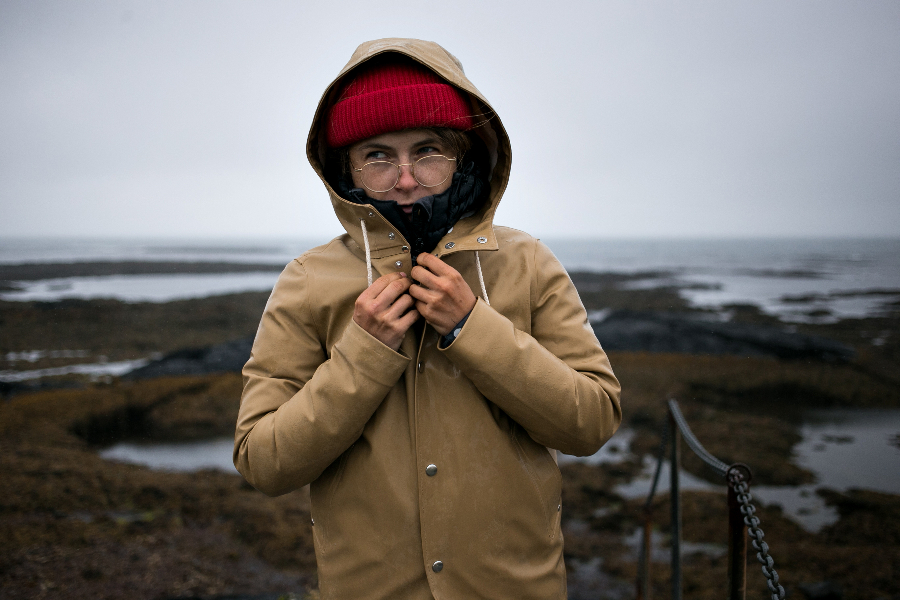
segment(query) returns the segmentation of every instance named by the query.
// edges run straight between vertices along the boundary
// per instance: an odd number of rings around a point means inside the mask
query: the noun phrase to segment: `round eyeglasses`
[[[452,173],[456,158],[451,158],[441,155],[430,155],[419,159],[412,163],[396,164],[389,161],[375,161],[367,163],[354,171],[360,173],[363,185],[371,192],[380,193],[389,191],[394,188],[401,176],[401,170],[403,166],[409,166],[413,177],[422,187],[435,187],[445,182]]]

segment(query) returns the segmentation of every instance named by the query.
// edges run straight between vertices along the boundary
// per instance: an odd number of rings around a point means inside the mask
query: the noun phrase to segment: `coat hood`
[[[319,102],[307,141],[307,154],[309,161],[327,189],[336,215],[358,248],[368,248],[372,267],[382,274],[403,270],[409,273],[412,267],[408,241],[371,205],[356,204],[341,197],[326,178],[325,162],[328,155],[326,140],[326,119],[344,80],[358,67],[377,56],[394,52],[410,58],[430,69],[450,84],[461,90],[469,98],[476,125],[471,131],[483,141],[490,158],[489,199],[474,215],[460,220],[440,241],[434,251],[438,257],[463,250],[485,251],[496,250],[498,246],[492,223],[494,214],[507,184],[511,167],[511,149],[508,136],[500,120],[486,99],[468,79],[459,60],[436,43],[414,39],[388,38],[364,43],[357,48],[344,68],[326,89]]]

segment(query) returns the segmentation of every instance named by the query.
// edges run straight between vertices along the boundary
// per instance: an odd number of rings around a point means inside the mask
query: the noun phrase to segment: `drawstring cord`
[[[360,219],[365,250],[366,260],[367,278],[368,286],[371,286],[373,282],[373,277],[371,257],[371,252],[367,232],[366,224],[364,219]]]
[[[483,275],[480,261],[479,252],[475,250],[476,266],[484,301],[490,307],[490,302],[487,293]]]
[[[371,251],[368,237],[366,224],[364,219],[360,219],[361,226],[365,250],[367,277],[368,286],[371,286],[373,282],[373,277],[371,257]],[[480,259],[479,252],[475,250],[476,267],[483,298],[486,304],[490,305],[482,270]]]

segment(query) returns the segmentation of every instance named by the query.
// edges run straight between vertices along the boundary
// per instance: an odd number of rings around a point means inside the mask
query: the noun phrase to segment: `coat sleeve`
[[[236,429],[233,458],[236,468],[253,486],[269,495],[283,494],[310,483],[361,435],[365,425],[409,363],[409,359],[385,346],[351,320],[327,357],[309,301],[311,281],[300,261],[293,261],[282,273],[266,306],[253,346],[250,359],[243,369],[244,386]]]
[[[510,320],[479,299],[456,340],[443,350],[488,400],[494,403],[524,428],[536,442],[568,454],[582,456],[593,454],[612,436],[621,422],[620,385],[588,321],[586,313],[575,288],[564,268],[542,242],[535,241],[534,266],[531,294],[531,334],[516,328]]]

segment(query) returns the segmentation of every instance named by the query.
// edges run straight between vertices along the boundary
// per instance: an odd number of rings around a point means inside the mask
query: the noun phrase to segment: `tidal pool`
[[[161,443],[120,443],[101,451],[100,455],[103,459],[146,466],[154,470],[191,472],[206,469],[216,469],[231,473],[236,473],[232,460],[233,438],[229,437],[202,441]]]

